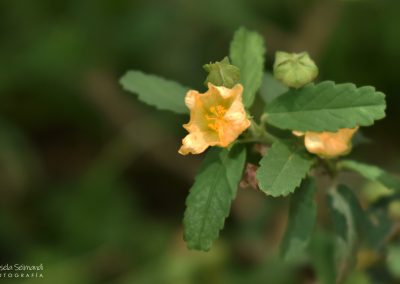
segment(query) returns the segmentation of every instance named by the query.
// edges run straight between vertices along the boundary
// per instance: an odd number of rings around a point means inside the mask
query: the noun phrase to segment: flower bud
[[[297,53],[289,53],[278,51],[276,53],[274,67],[274,76],[284,84],[289,87],[299,88],[313,81],[317,77],[318,73],[318,68],[313,60],[309,57],[308,53],[304,52],[296,54]]]
[[[348,154],[351,150],[352,146],[351,139],[358,129],[358,127],[353,128],[344,128],[340,129],[336,132],[314,132],[306,131],[308,132],[293,131],[294,135],[299,137],[304,136],[304,143],[306,148],[308,152],[315,154],[325,159],[329,159]]]
[[[212,63],[206,64],[202,67],[209,73],[204,84],[207,86],[209,82],[215,86],[223,86],[227,88],[231,88],[235,86],[239,82],[240,76],[240,72],[239,68],[231,64],[227,56],[223,60]]]

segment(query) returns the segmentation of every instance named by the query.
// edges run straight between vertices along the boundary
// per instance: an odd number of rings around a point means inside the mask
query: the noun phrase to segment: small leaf
[[[230,56],[233,65],[237,66],[240,70],[241,76],[241,82],[244,87],[243,101],[245,106],[248,108],[252,105],[256,93],[261,85],[264,66],[264,56],[266,50],[263,39],[260,34],[248,30],[242,27],[235,32],[233,39],[230,45]]]
[[[355,256],[357,236],[356,229],[356,225],[351,206],[344,196],[346,191],[351,190],[341,184],[338,188],[334,188],[329,191],[328,198],[328,203],[330,208],[332,220],[337,234],[338,235],[336,247],[336,257],[338,261],[338,276],[339,278],[338,283],[340,283],[355,264]]]
[[[223,86],[228,88],[232,88],[239,82],[240,76],[240,72],[239,68],[235,66],[230,64],[228,57],[225,57],[222,61],[203,65],[203,68],[209,73],[205,81],[205,86],[207,83],[211,83],[216,86]]]
[[[300,185],[301,181],[306,175],[310,168],[313,162],[311,158],[302,147],[279,141],[276,141],[261,160],[259,169],[257,171],[257,179],[259,182],[260,189],[271,196],[285,196],[292,192]]]
[[[380,245],[384,244],[384,241],[388,234],[390,234],[391,226],[391,222],[387,219],[386,213],[371,207],[366,211],[362,208],[360,203],[356,195],[350,190],[346,188],[339,188],[341,194],[348,204],[352,212],[353,217],[355,225],[357,232],[358,239],[368,246],[374,249],[381,249]]]
[[[311,178],[304,181],[299,189],[291,196],[290,205],[289,217],[287,226],[281,249],[282,254],[285,260],[289,260],[299,258],[306,250],[313,232],[316,220],[316,204],[314,198],[314,194],[316,189],[314,181]]]
[[[330,207],[332,212],[332,218],[337,232],[340,238],[344,240],[347,243],[351,243],[355,241],[356,234],[355,231],[355,222],[353,217],[352,210],[347,200],[343,195],[343,191],[350,190],[346,187],[342,185],[338,189],[334,188],[330,191],[328,196],[329,200]]]
[[[353,128],[357,126],[368,126],[373,124],[375,120],[382,119],[385,115],[386,102],[384,94],[376,91],[373,87],[367,86],[358,88],[353,84],[336,84],[330,81],[326,81],[315,85],[311,84],[297,90],[292,89],[283,95],[277,98],[268,105],[266,109],[268,123],[282,129],[287,129],[301,131],[314,131],[318,132],[325,131],[335,132],[341,128]]]
[[[153,75],[146,74],[140,71],[129,71],[120,79],[120,83],[123,87],[126,90],[137,94],[139,99],[140,100],[159,109],[173,111],[173,112],[185,114],[189,112],[185,104],[184,99],[188,88],[182,86],[176,82],[172,81]]]
[[[261,97],[264,101],[267,104],[271,102],[272,100],[288,91],[288,88],[285,86],[274,77],[271,73],[267,72],[266,72],[263,77],[262,86],[261,84],[260,93]]]
[[[215,148],[210,149],[197,176],[186,201],[186,209],[184,219],[184,237],[187,243],[189,249],[208,251],[224,225],[225,219],[229,214],[231,202],[235,197],[238,185],[242,175],[246,158],[246,153],[244,148],[240,145],[235,145],[231,150]]]
[[[400,180],[396,178],[382,169],[378,167],[358,162],[351,160],[343,160],[338,163],[339,168],[351,170],[358,173],[365,178],[371,181],[377,182],[389,189],[396,190],[400,190]]]

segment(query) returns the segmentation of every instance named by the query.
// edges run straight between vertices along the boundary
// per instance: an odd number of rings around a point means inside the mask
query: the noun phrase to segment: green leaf
[[[228,57],[225,57],[222,61],[203,65],[203,68],[209,73],[205,81],[205,86],[207,83],[211,83],[216,86],[223,86],[228,88],[232,88],[239,82],[240,76],[240,72],[239,68],[235,66],[230,64]]]
[[[355,241],[356,234],[355,227],[355,222],[353,217],[352,210],[348,202],[344,196],[343,191],[351,190],[346,187],[340,184],[339,188],[334,188],[329,191],[328,199],[331,210],[333,222],[337,232],[340,238],[347,243],[350,244]]]
[[[244,87],[243,101],[245,106],[248,108],[252,105],[256,93],[261,85],[264,66],[264,57],[266,50],[263,39],[257,32],[253,32],[241,27],[235,33],[232,41],[230,45],[230,56],[232,63],[240,69],[241,77],[241,82]]]
[[[377,182],[389,189],[400,190],[400,180],[396,178],[382,169],[373,165],[369,165],[351,160],[343,160],[338,163],[338,168],[344,169],[351,170],[359,174],[365,178],[371,181]]]
[[[370,277],[367,271],[364,271],[354,270],[347,278],[343,284],[372,284]]]
[[[274,99],[279,96],[288,91],[288,88],[275,78],[271,73],[267,72],[266,72],[263,77],[262,85],[261,86],[260,91],[260,95],[264,102],[268,104],[269,103]]]
[[[140,100],[159,109],[172,111],[178,113],[186,114],[189,111],[185,105],[184,99],[188,88],[182,86],[176,82],[172,81],[153,75],[146,74],[140,71],[129,71],[120,79],[120,83],[123,87],[126,90],[137,94],[139,99]]]
[[[289,217],[287,226],[281,249],[282,254],[285,260],[297,259],[299,256],[303,255],[308,246],[311,237],[313,232],[316,221],[316,204],[314,198],[314,194],[316,189],[314,181],[310,178],[304,181],[299,189],[291,196],[290,205]]]
[[[278,196],[285,196],[292,192],[300,185],[301,181],[306,175],[310,168],[313,162],[312,158],[307,154],[304,148],[281,141],[276,141],[261,160],[259,168],[256,175],[259,182],[260,189],[267,194],[275,197]]]
[[[396,279],[400,279],[400,246],[397,244],[393,245],[390,245],[388,249],[388,253],[386,261],[386,265],[388,269],[388,270]]]
[[[339,191],[342,197],[345,199],[351,210],[355,225],[358,241],[363,241],[363,243],[370,247],[374,249],[379,249],[379,247],[382,243],[382,240],[386,237],[389,232],[391,228],[390,223],[388,228],[385,215],[381,211],[373,212],[377,210],[371,209],[368,212],[363,209],[357,197],[352,190],[345,188],[339,188]]]
[[[342,280],[355,264],[355,256],[357,236],[356,229],[356,223],[351,206],[345,196],[345,192],[350,190],[350,189],[340,184],[338,188],[333,188],[329,191],[328,198],[328,203],[330,208],[332,220],[338,237],[336,245],[336,256],[338,263],[338,277]],[[342,281],[336,281],[339,283]]]
[[[267,106],[266,110],[268,123],[282,129],[287,129],[301,131],[329,131],[334,132],[342,128],[353,128],[357,126],[368,126],[373,124],[375,120],[382,119],[385,115],[385,110],[386,106],[385,97],[383,93],[375,91],[375,88],[368,86],[358,88],[353,84],[349,83],[343,84],[336,84],[330,81],[326,81],[315,85],[311,84],[299,89],[292,89],[283,95],[278,97]]]
[[[310,259],[313,265],[316,274],[316,278],[318,279],[317,283],[326,284],[336,284],[336,271],[334,255],[335,255],[335,243],[333,239],[331,234],[323,231],[317,231],[313,236],[310,246]]]
[[[393,226],[393,221],[383,209],[373,208],[373,210],[369,210],[373,221],[368,232],[363,235],[365,239],[366,244],[370,247],[376,250],[381,250],[385,248],[388,237],[392,234]]]
[[[351,210],[354,221],[355,226],[360,236],[366,236],[371,232],[373,224],[371,222],[368,217],[367,212],[365,212],[361,206],[357,197],[352,190],[342,187],[338,189],[338,190],[341,195],[346,201],[349,206],[350,210]]]
[[[219,235],[219,231],[223,228],[225,219],[229,214],[231,202],[235,197],[238,185],[242,175],[246,158],[246,153],[244,148],[240,145],[236,145],[231,150],[215,148],[210,149],[197,176],[186,201],[186,209],[184,219],[184,237],[187,243],[189,249],[208,251],[211,247],[212,243]]]

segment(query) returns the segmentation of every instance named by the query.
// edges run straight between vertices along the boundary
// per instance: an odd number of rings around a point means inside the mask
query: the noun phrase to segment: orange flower
[[[316,154],[322,158],[333,158],[338,156],[345,155],[350,152],[352,147],[351,140],[354,134],[358,129],[358,127],[354,128],[343,128],[336,132],[305,132],[293,131],[293,134],[297,136],[305,136],[304,141],[306,149],[311,153]]]
[[[250,126],[250,121],[247,117],[242,101],[243,86],[239,83],[231,89],[224,87],[218,87],[208,82],[208,91],[202,94],[194,90],[189,90],[185,98],[185,103],[190,111],[190,122],[182,126],[190,133],[182,140],[182,145],[178,152],[184,156],[190,153],[197,154],[204,152],[210,146],[214,146],[227,147],[245,130]]]

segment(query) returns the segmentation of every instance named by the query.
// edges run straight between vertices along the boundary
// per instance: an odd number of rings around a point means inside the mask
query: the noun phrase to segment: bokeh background
[[[319,79],[375,86],[388,96],[387,118],[362,132],[373,142],[355,147],[352,156],[360,161],[375,163],[395,173],[400,173],[399,90],[400,43],[400,1],[396,0],[267,0],[157,0],[40,0],[36,1],[2,0],[0,7],[0,263],[44,264],[44,279],[0,279],[0,283],[115,283],[119,284],[130,283],[313,283],[313,268],[307,264],[286,264],[279,260],[277,252],[286,221],[287,202],[284,198],[273,200],[253,189],[241,189],[220,239],[209,253],[188,252],[182,239],[182,218],[184,210],[184,201],[202,157],[183,157],[176,154],[185,131],[180,127],[188,118],[156,110],[139,102],[134,95],[122,91],[118,81],[127,69],[138,69],[178,81],[187,86],[202,90],[205,73],[201,66],[206,63],[222,59],[228,53],[229,43],[234,31],[242,25],[263,34],[268,49],[266,67],[270,71],[275,50],[296,51],[309,51],[321,70]],[[386,268],[384,260],[382,271],[371,275],[358,270],[349,283],[395,283],[400,270],[396,263]],[[319,252],[317,247],[315,256],[330,252]]]

